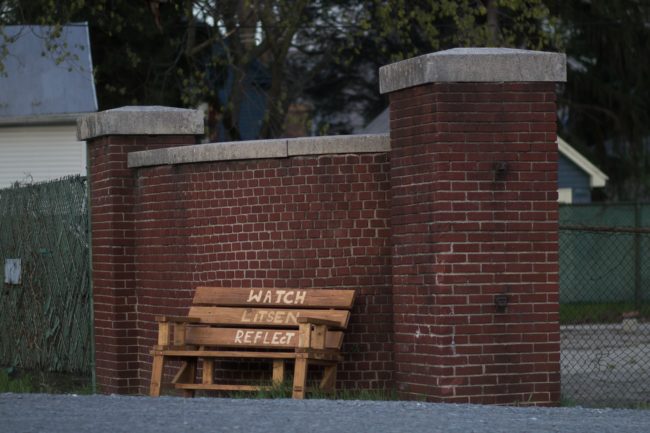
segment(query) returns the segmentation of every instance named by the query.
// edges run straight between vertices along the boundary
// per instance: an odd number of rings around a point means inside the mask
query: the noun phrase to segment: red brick
[[[436,103],[438,113],[433,121],[440,133],[431,137],[436,144],[424,148],[411,146],[399,140],[393,140],[391,166],[393,177],[393,206],[403,208],[406,199],[414,203],[431,199],[429,191],[435,191],[433,204],[414,211],[418,218],[392,218],[393,249],[401,255],[393,258],[393,263],[416,263],[421,257],[439,264],[416,268],[422,282],[432,285],[427,289],[437,294],[433,300],[437,306],[436,323],[454,326],[456,336],[437,340],[442,353],[496,354],[494,358],[484,358],[480,368],[456,369],[453,376],[439,378],[440,383],[455,383],[465,375],[478,374],[487,367],[487,375],[480,376],[484,384],[493,384],[500,373],[510,372],[513,383],[529,380],[522,375],[531,372],[534,364],[518,364],[526,356],[534,358],[539,350],[553,350],[547,343],[552,332],[556,332],[553,315],[557,313],[557,255],[545,253],[557,251],[556,156],[558,150],[546,134],[555,134],[555,122],[553,85],[546,83],[447,83],[420,86],[419,94],[427,94],[426,104]],[[524,392],[534,392],[533,387],[483,388],[471,386],[457,389],[446,387],[434,392],[432,399],[451,399],[460,394],[470,395],[470,401],[477,401],[481,395],[489,395],[488,402],[521,402]],[[494,294],[512,292],[512,288],[547,282],[553,302],[542,292],[526,297],[510,293],[510,303],[504,314],[495,316],[494,295],[480,295],[483,291]],[[417,101],[410,100],[409,111],[392,110],[392,119],[398,123],[417,112]],[[409,320],[410,326],[425,326],[426,316],[405,316],[398,312],[394,318],[397,329],[401,320]],[[425,179],[417,174],[429,160],[447,162],[428,169],[433,172]],[[409,372],[408,359],[399,357],[400,346],[396,346],[396,369]],[[421,130],[402,121],[401,135],[420,134]],[[414,90],[407,89],[390,96],[404,104]],[[419,375],[396,375],[397,382],[419,383]],[[398,280],[393,279],[393,293],[410,290]],[[508,161],[503,175],[495,173],[496,161]],[[493,362],[504,362],[502,371],[489,372]],[[448,357],[438,359],[443,365],[458,362],[458,358]],[[548,404],[550,396],[539,393],[539,404]],[[501,355],[505,350],[523,352],[516,355]],[[429,240],[437,243],[433,249],[425,247]],[[418,236],[402,236],[397,233],[422,233]],[[427,226],[431,229],[430,238],[424,238]],[[416,302],[396,297],[394,302]],[[533,332],[530,338],[526,341],[524,332]],[[424,350],[424,346],[416,345],[414,351]],[[526,329],[534,323],[543,327]],[[504,323],[490,325],[494,319]],[[470,340],[464,339],[463,334],[473,336]],[[396,304],[393,311],[402,311]],[[507,347],[498,342],[509,342]]]

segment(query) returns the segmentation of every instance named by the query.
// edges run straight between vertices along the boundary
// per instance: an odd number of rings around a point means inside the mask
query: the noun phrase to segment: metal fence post
[[[634,242],[634,297],[635,309],[639,309],[641,305],[641,235],[639,231],[641,224],[641,206],[637,199],[635,202],[634,223],[635,225]]]

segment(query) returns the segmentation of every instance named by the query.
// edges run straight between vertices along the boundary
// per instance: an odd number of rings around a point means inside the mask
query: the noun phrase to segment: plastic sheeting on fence
[[[5,266],[0,266],[2,289],[0,293],[0,365],[11,365],[44,371],[61,371],[90,374],[92,365],[91,295],[90,282],[87,189],[86,179],[82,177],[68,177],[60,180],[0,190],[0,259]],[[12,275],[5,275],[5,268],[11,269]]]

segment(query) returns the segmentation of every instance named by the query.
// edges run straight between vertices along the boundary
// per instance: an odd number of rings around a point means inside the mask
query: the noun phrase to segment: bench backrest
[[[250,348],[279,349],[295,348],[298,344],[298,317],[308,317],[335,322],[340,330],[327,333],[325,347],[329,349],[340,349],[343,337],[342,331],[347,327],[355,295],[355,290],[295,289],[274,289],[197,287],[188,317],[200,319],[200,323],[213,326],[191,326],[186,329],[185,343],[199,345]]]

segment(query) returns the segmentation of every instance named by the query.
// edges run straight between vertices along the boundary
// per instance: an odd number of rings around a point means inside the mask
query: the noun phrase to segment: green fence
[[[636,226],[650,228],[650,203],[591,203],[589,204],[566,204],[560,205],[559,219],[561,225],[575,225],[608,227],[634,227]]]
[[[0,294],[0,365],[11,365],[44,371],[62,371],[85,374],[91,374],[92,363],[91,297],[89,263],[87,185],[84,177],[72,177],[55,181],[0,190],[0,269],[3,285]]]
[[[560,303],[574,303],[633,302],[638,304],[645,301],[650,301],[650,204],[591,204],[587,205],[564,205],[560,207]]]
[[[566,401],[589,406],[648,406],[650,400],[650,204],[592,204],[560,206],[559,254],[560,264],[560,297],[562,393]]]

